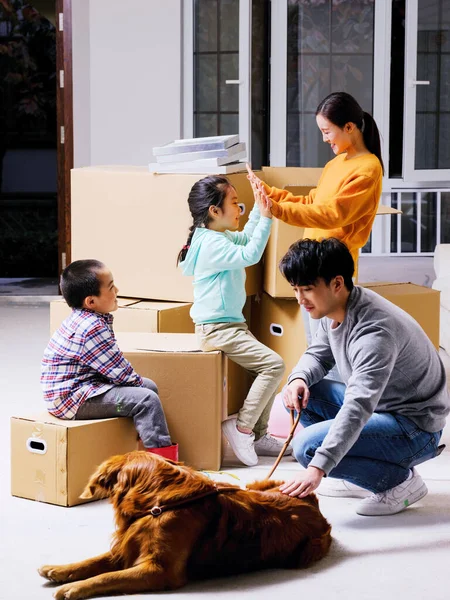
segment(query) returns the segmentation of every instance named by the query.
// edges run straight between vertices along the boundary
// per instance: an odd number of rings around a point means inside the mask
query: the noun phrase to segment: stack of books
[[[239,141],[239,135],[226,135],[218,136],[176,140],[163,146],[153,148],[153,153],[157,162],[149,164],[149,171],[159,173],[180,173],[201,174],[205,173],[218,174],[226,174],[245,171],[246,153],[245,143]]]

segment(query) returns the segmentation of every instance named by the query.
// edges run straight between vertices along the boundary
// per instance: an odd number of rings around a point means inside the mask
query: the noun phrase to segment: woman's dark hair
[[[350,94],[343,92],[334,92],[327,96],[318,106],[315,114],[323,116],[335,125],[342,129],[348,123],[354,123],[362,133],[365,145],[370,152],[377,156],[381,164],[384,175],[384,166],[381,155],[381,147],[379,131],[375,121],[371,115],[363,110],[356,100]]]
[[[85,298],[89,296],[100,296],[100,282],[97,276],[98,271],[105,269],[105,265],[100,261],[92,259],[74,261],[66,267],[62,273],[60,280],[60,287],[63,296],[68,305],[72,308],[82,308]]]
[[[354,273],[354,261],[346,245],[342,242],[335,238],[329,238],[318,241],[307,239],[300,240],[291,245],[288,251],[279,263],[279,269],[291,286],[307,286],[315,284],[320,277],[329,285],[332,279],[339,275],[343,277],[346,288],[351,291],[354,286],[352,278]]]
[[[232,185],[226,177],[218,176],[209,176],[197,181],[192,187],[188,199],[189,208],[193,219],[193,224],[190,228],[186,244],[178,254],[177,264],[184,260],[190,245],[194,232],[197,227],[207,226],[211,219],[209,212],[210,206],[222,207],[227,194],[228,190]]]

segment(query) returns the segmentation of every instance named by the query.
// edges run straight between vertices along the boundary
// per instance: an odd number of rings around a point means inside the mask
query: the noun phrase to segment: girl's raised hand
[[[260,213],[263,217],[272,218],[271,208],[272,206],[272,202],[266,193],[262,186],[256,186],[252,189],[254,189],[255,202],[259,205]]]

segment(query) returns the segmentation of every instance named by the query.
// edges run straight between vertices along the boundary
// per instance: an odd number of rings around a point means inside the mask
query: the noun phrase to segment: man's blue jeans
[[[442,432],[429,433],[421,429],[407,417],[391,413],[373,413],[363,429],[358,439],[338,465],[330,471],[329,476],[346,480],[374,492],[382,492],[394,487],[407,479],[411,467],[435,456]],[[343,403],[345,391],[345,384],[325,379],[310,388],[310,396],[307,408],[302,410],[300,422],[305,427],[293,440],[294,457],[306,468],[324,439]]]

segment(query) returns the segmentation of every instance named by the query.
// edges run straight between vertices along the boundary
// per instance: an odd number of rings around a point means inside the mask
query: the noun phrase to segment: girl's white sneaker
[[[254,466],[258,464],[258,457],[255,451],[254,444],[254,433],[249,434],[245,434],[236,429],[237,421],[236,417],[232,417],[222,422],[222,431],[236,456],[241,462],[248,466]]]
[[[275,437],[268,433],[257,440],[254,445],[255,449],[257,455],[262,456],[278,456],[283,448],[285,440],[281,440]],[[284,451],[283,456],[287,456],[292,454],[293,449],[291,445],[289,444]]]

